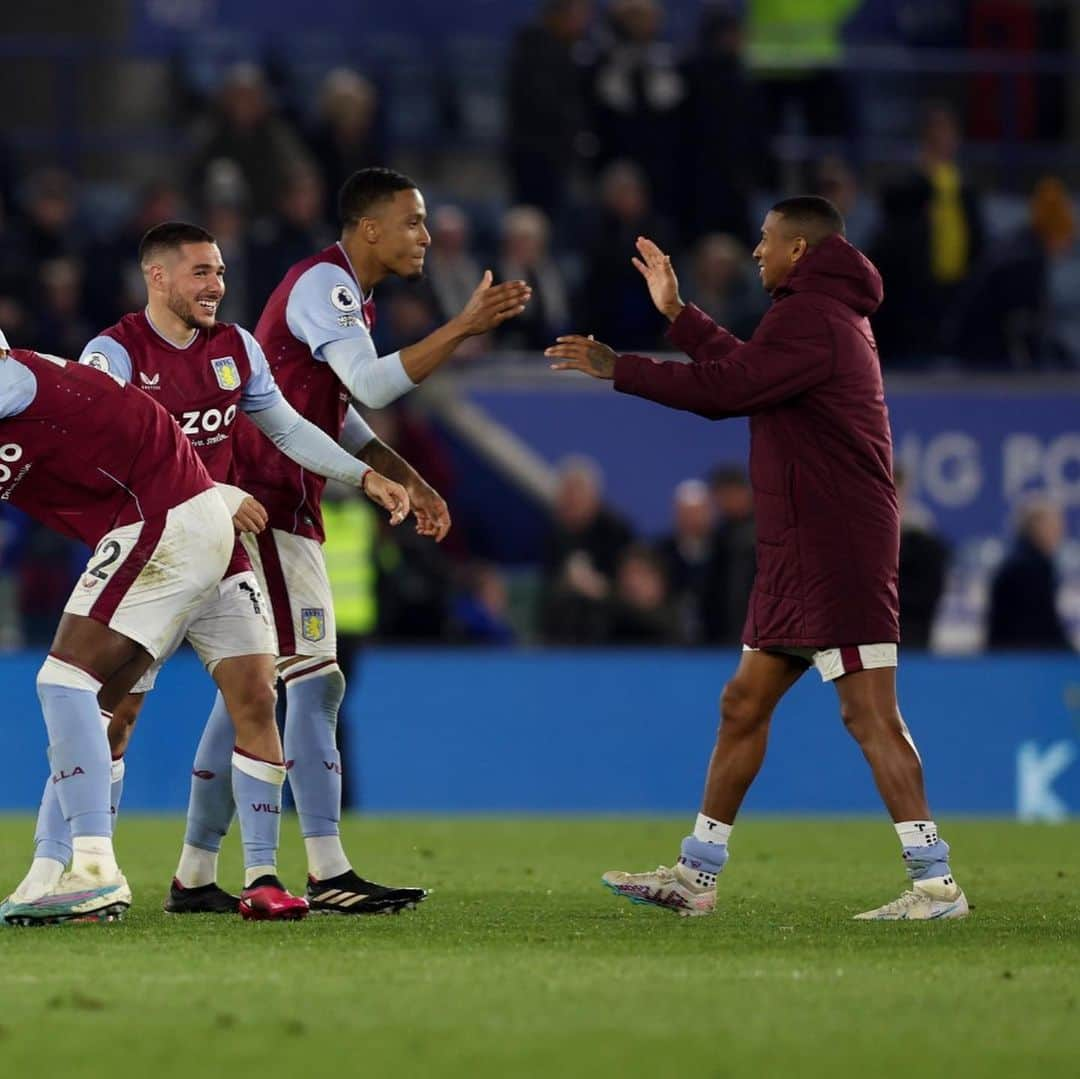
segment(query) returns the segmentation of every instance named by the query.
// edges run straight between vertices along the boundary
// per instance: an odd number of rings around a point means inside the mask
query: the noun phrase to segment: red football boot
[[[276,876],[267,875],[257,879],[242,891],[239,903],[239,913],[244,920],[301,920],[307,916],[309,909],[308,901],[304,898],[291,895],[284,887]]]

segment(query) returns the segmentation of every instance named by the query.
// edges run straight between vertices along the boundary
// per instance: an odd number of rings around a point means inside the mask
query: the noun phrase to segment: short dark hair
[[[845,225],[843,217],[835,205],[829,200],[821,196],[813,195],[802,195],[781,200],[772,206],[771,211],[782,216],[804,236],[809,247],[813,247],[829,236],[834,235],[845,236]]]
[[[345,182],[340,191],[338,201],[339,217],[342,228],[353,227],[375,204],[393,198],[398,191],[417,189],[418,185],[406,175],[391,169],[380,167],[371,167],[354,172]]]
[[[140,265],[146,265],[152,256],[163,250],[175,250],[184,244],[207,243],[216,243],[215,237],[201,226],[179,221],[170,221],[153,226],[143,236],[139,245],[139,257]]]
[[[733,464],[722,464],[713,468],[708,475],[708,485],[714,489],[724,486],[734,486],[745,487],[750,484],[745,470],[741,466]]]

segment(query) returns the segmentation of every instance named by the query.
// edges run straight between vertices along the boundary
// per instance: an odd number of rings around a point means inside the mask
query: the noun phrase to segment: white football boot
[[[653,871],[633,874],[621,871],[609,871],[603,874],[601,882],[616,895],[629,899],[631,903],[658,906],[684,917],[707,915],[714,911],[716,903],[716,887],[701,887],[696,883],[697,873],[677,863],[674,867],[660,866]]]
[[[70,871],[63,874],[55,887],[34,898],[21,900],[14,894],[0,906],[0,921],[15,926],[53,925],[69,922],[108,922],[120,920],[132,901],[132,895],[125,877],[118,871],[114,879],[104,882],[98,877],[83,876]]]
[[[964,918],[970,913],[968,902],[963,892],[950,875],[923,881],[914,881],[911,888],[896,899],[878,908],[855,915],[854,920],[930,920]]]

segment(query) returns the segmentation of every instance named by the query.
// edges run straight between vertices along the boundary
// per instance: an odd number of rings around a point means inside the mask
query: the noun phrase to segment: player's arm
[[[639,257],[632,258],[632,262],[644,279],[655,307],[672,324],[668,332],[669,340],[695,362],[705,362],[722,359],[743,342],[713,320],[693,304],[685,304],[680,296],[678,282],[670,257],[648,238],[638,237],[636,244]]]
[[[384,356],[379,356],[365,324],[354,281],[339,267],[325,263],[314,266],[298,279],[291,292],[286,309],[286,322],[294,336],[305,343],[316,360],[328,364],[357,403],[374,408],[384,407],[405,394],[439,367],[466,338],[484,333],[522,311],[532,291],[522,282],[510,282],[495,286],[488,271],[461,313],[417,344]]]
[[[283,453],[309,471],[360,488],[373,500],[389,511],[391,524],[398,524],[409,512],[409,497],[404,488],[348,453],[323,431],[302,416],[284,399],[274,381],[261,347],[247,331],[241,331],[251,362],[252,372],[241,393],[240,407]]]
[[[427,377],[449,358],[461,343],[470,337],[484,334],[523,312],[531,296],[531,288],[523,281],[510,281],[495,285],[491,271],[487,270],[460,314],[416,344],[404,348],[400,354],[403,368],[414,383],[418,383]]]
[[[32,403],[36,395],[37,381],[33,372],[11,355],[7,342],[0,332],[0,420],[18,415]]]
[[[557,370],[578,370],[598,378],[614,380],[616,390],[715,419],[752,414],[787,401],[823,382],[831,374],[834,361],[831,337],[825,320],[815,310],[802,308],[793,295],[779,315],[772,307],[752,339],[731,349],[723,358],[694,364],[658,360],[643,356],[617,355],[607,346],[590,338],[575,336],[562,337],[544,354],[562,362],[551,365]]]
[[[99,335],[87,343],[79,358],[79,363],[87,365],[103,371],[125,382],[130,382],[133,375],[133,366],[130,355],[124,346],[109,336]]]
[[[370,427],[351,406],[347,411],[340,439],[341,445],[377,471],[402,485],[409,495],[418,534],[432,536],[438,543],[446,536],[451,525],[449,510],[445,501],[420,475],[408,462],[377,437]]]

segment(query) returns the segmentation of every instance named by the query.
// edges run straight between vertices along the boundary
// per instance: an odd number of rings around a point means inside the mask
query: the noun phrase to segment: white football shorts
[[[115,528],[100,539],[65,607],[65,612],[92,618],[143,646],[155,659],[164,654],[192,614],[217,587],[229,563],[234,544],[234,531],[229,511],[216,489],[209,489],[155,518]]]
[[[870,669],[894,667],[898,666],[898,646],[894,643],[881,643],[868,645],[846,646],[822,649],[791,647],[772,647],[764,649],[756,649],[744,644],[741,649],[746,652],[761,651],[790,655],[803,660],[817,669],[823,682],[829,682],[849,673]]]
[[[321,544],[315,540],[277,529],[267,529],[255,536],[244,534],[242,539],[265,595],[269,598],[278,644],[279,659],[301,656],[334,658],[336,654],[336,628],[332,595]]]

